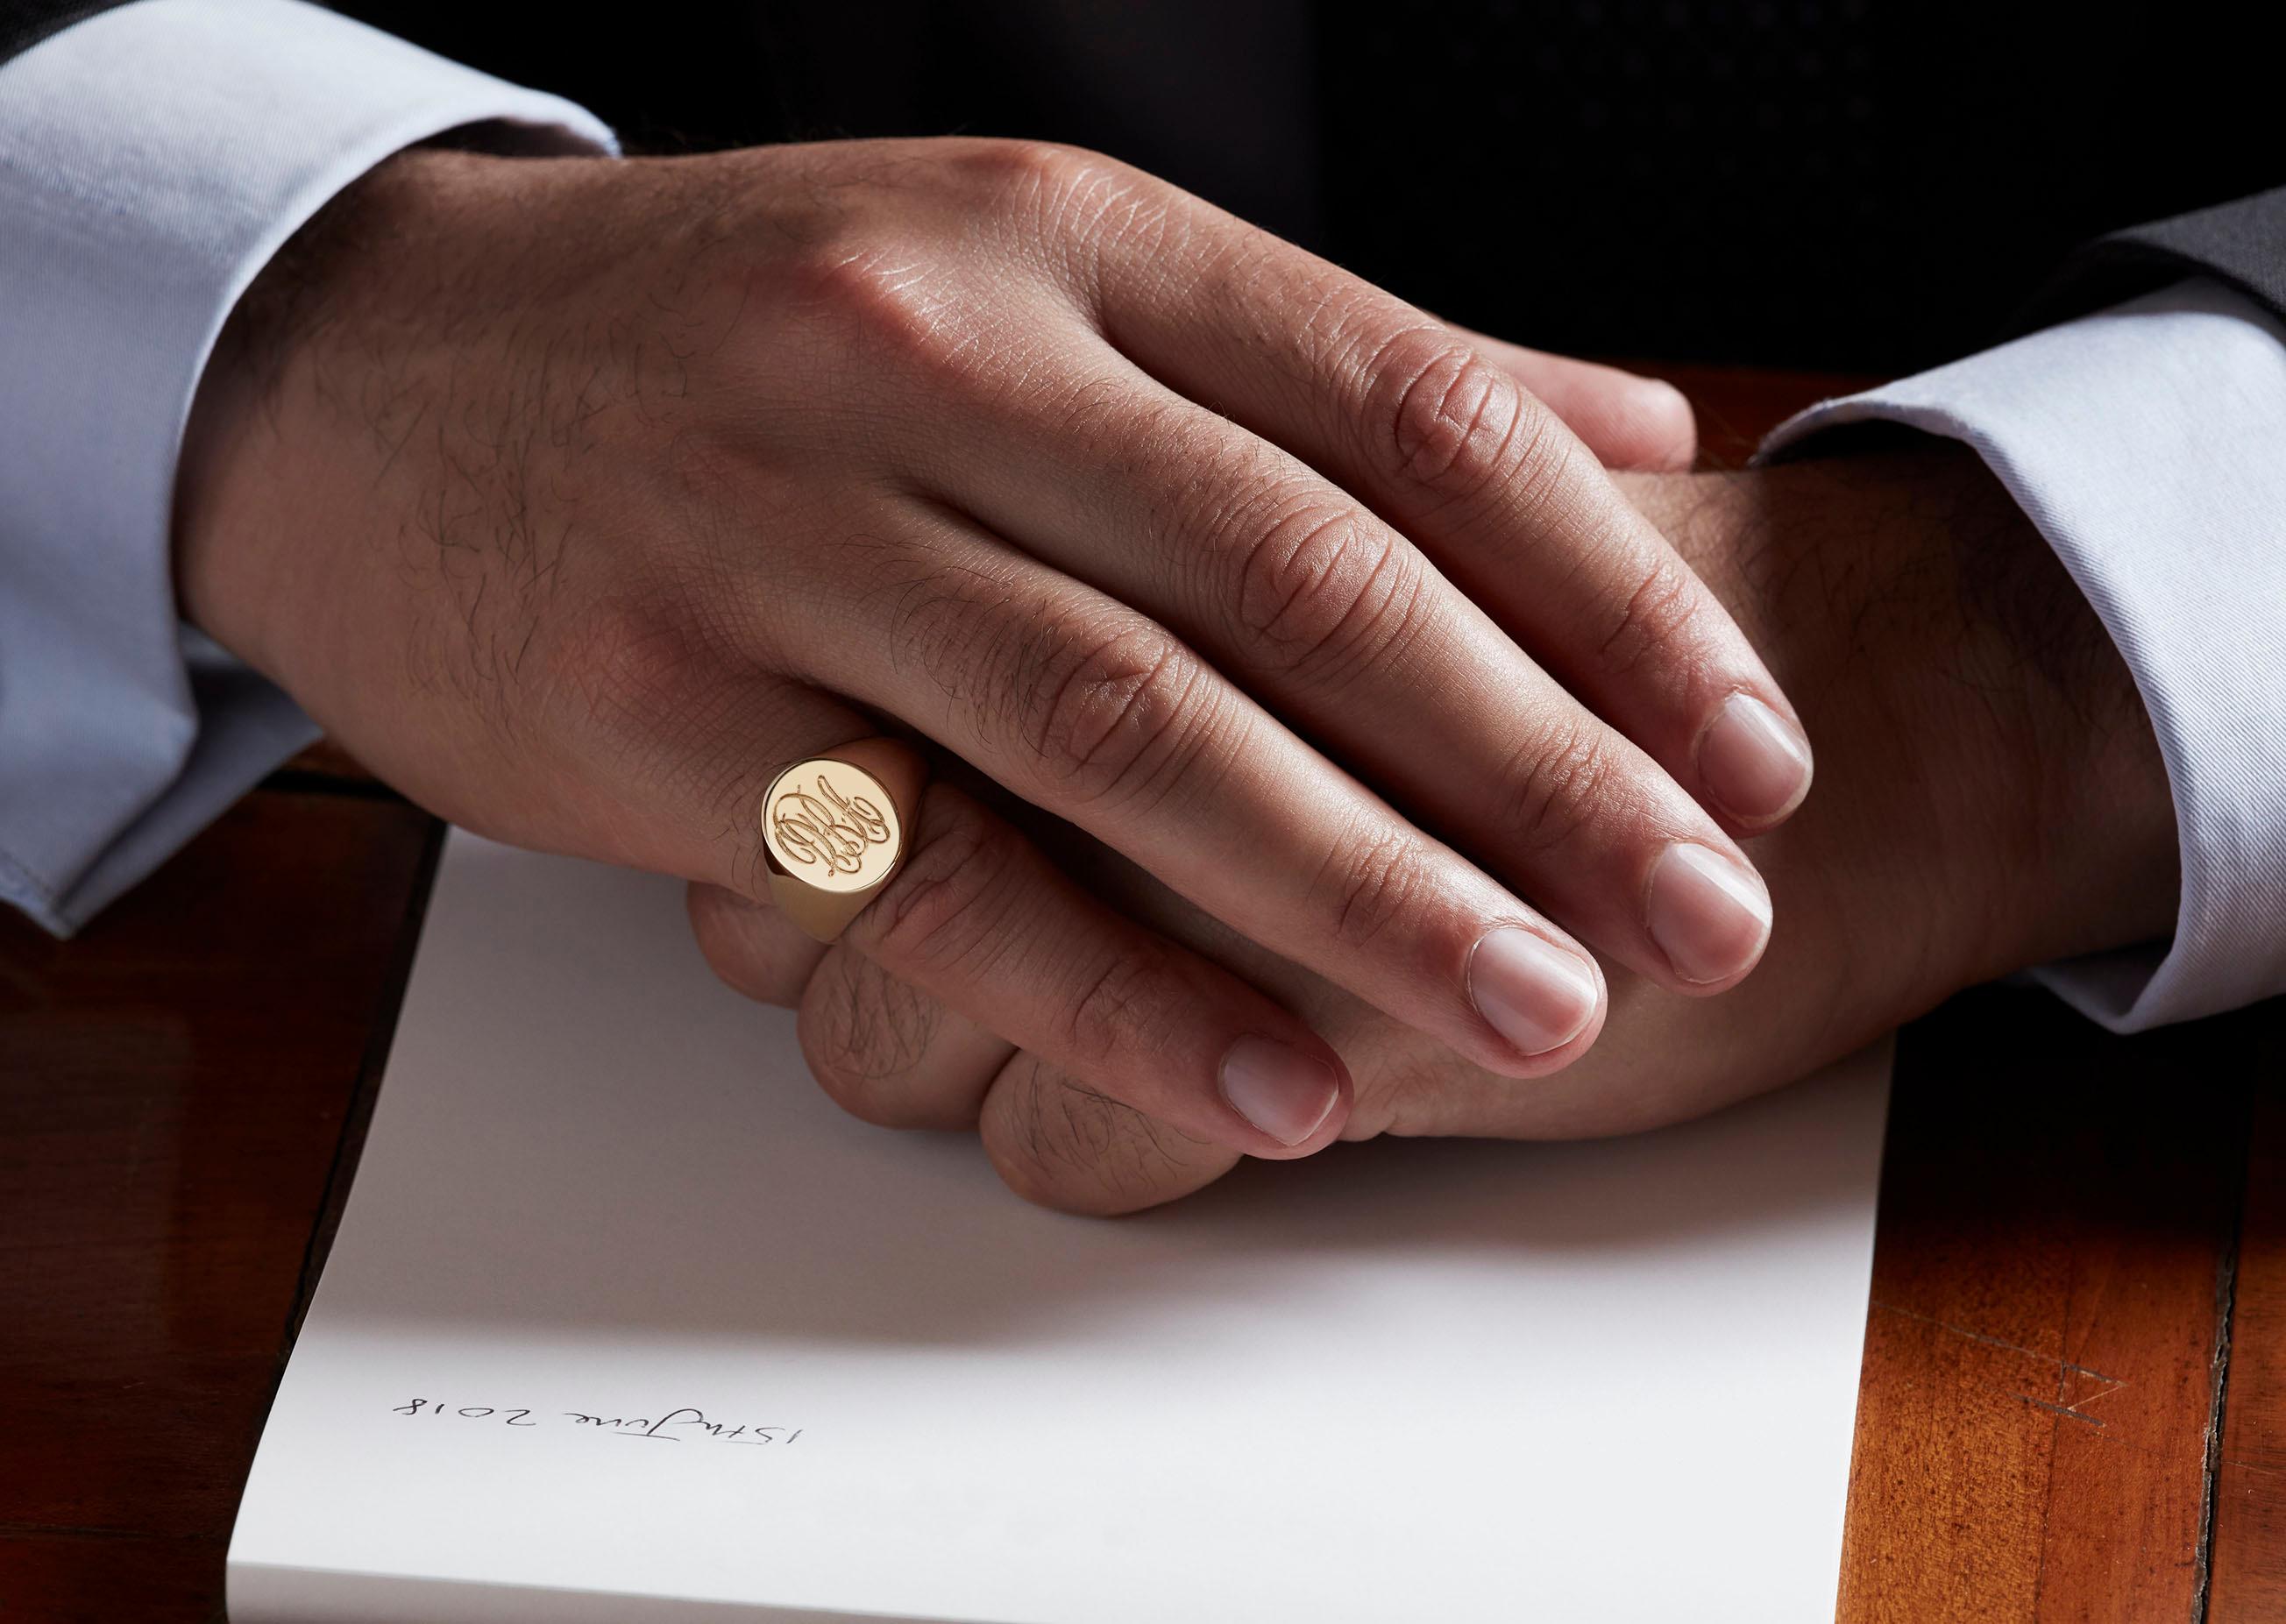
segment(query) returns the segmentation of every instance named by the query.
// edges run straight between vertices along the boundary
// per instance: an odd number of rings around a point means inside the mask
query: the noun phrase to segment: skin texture
[[[1801,704],[1819,754],[1820,792],[1794,820],[1752,842],[1780,920],[1762,969],[1728,997],[1693,1001],[1625,974],[1612,976],[1610,1028],[1592,1054],[1558,1076],[1526,1082],[1497,1076],[1225,931],[1099,847],[1067,839],[1059,855],[1092,884],[1221,959],[1307,1016],[1344,1055],[1357,1092],[1344,1138],[1387,1133],[1561,1138],[1630,1131],[1691,1116],[1801,1076],[1969,984],[2048,959],[2166,936],[2176,907],[2177,852],[2163,764],[2126,670],[2084,600],[1999,485],[1964,448],[1917,438],[1828,442],[1828,459],[1738,474],[1634,476],[1621,484],[1727,602]],[[1004,1178],[1028,1198],[1081,1212],[1120,1213],[1176,1197],[1218,1178],[1237,1157],[1152,1120],[988,1034],[854,955],[789,937],[769,912],[702,889],[691,896],[700,942],[724,978],[753,997],[800,1006],[805,1050],[827,1090],[858,1115],[894,1125],[976,1126]]]
[[[780,765],[884,730],[932,743],[942,770],[916,808],[905,867],[848,930],[843,950],[1183,1136],[1259,1156],[1305,1155],[1348,1130],[1355,1092],[1341,1052],[1292,999],[1109,905],[1015,825],[1083,831],[1226,929],[1493,1074],[1544,1077],[1586,1053],[1604,1022],[1604,962],[1695,998],[1735,986],[1762,952],[1768,912],[1736,839],[1784,821],[1809,786],[1806,754],[1756,808],[1721,810],[1720,787],[1762,780],[1709,765],[1714,720],[1748,695],[1783,737],[1793,712],[1744,635],[1542,395],[1615,455],[1688,453],[1672,390],[1467,335],[1136,171],[1088,154],[993,141],[822,144],[673,161],[509,160],[437,149],[403,154],[347,192],[270,267],[233,318],[194,405],[177,488],[177,584],[187,616],[282,687],[374,770],[430,808],[493,838],[678,874],[751,903],[763,896],[759,800]],[[1741,903],[1663,879],[1678,844],[1730,877]]]

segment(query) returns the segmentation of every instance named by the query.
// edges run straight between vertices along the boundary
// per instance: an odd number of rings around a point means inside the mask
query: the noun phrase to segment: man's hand
[[[1808,790],[1809,760],[1783,695],[1720,605],[1517,374],[1589,403],[1659,390],[1474,339],[1150,177],[1088,154],[1003,142],[842,143],[639,163],[408,153],[354,186],[269,271],[234,318],[196,404],[179,486],[177,577],[189,617],[284,688],[368,766],[430,808],[492,836],[761,893],[757,800],[777,767],[863,736],[905,728],[1123,854],[1228,928],[1500,1076],[1542,1076],[1580,1056],[1602,1024],[1604,978],[1567,926],[1617,964],[1691,996],[1726,989],[1754,967],[1769,928],[1767,899],[1731,837],[1782,821]],[[1352,1091],[1337,1052],[1273,996],[1077,887],[998,812],[943,777],[922,800],[904,868],[847,930],[847,949],[1099,1091],[1202,1140],[1261,1155],[1306,1155],[1345,1128]],[[1640,441],[1650,408],[1581,416],[1615,442]]]
[[[1970,452],[1918,439],[1904,446],[1737,475],[1636,477],[1622,483],[1725,601],[1802,706],[1820,756],[1821,793],[1797,818],[1752,843],[1781,920],[1762,969],[1722,1000],[1691,1001],[1639,977],[1612,977],[1611,1026],[1593,1053],[1562,1074],[1523,1087],[1474,1065],[1320,980],[1237,938],[1101,849],[1068,842],[1063,860],[1173,936],[1194,944],[1305,1014],[1344,1055],[1358,1092],[1344,1138],[1382,1133],[1570,1137],[1647,1129],[1798,1078],[1967,985],[2030,964],[2166,935],[2175,906],[2175,824],[2157,748],[2123,662],[2050,550]],[[826,1088],[857,1114],[887,1123],[981,1126],[986,1147],[1012,1186],[1037,1201],[1091,1212],[1128,1210],[1187,1193],[1234,1165],[1235,1155],[1112,1100],[1039,1057],[1014,1050],[856,956],[788,935],[768,913],[707,891],[692,897],[700,942],[720,974],[756,997],[800,1005],[805,1049]]]

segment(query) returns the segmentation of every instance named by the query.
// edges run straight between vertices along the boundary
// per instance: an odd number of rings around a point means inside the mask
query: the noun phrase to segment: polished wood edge
[[[306,1242],[296,1288],[257,1421],[246,1447],[249,1460],[264,1426],[319,1282],[351,1187],[400,1016],[447,829],[443,821],[431,819],[414,879],[403,905],[397,950],[374,1006],[373,1019],[325,1182],[324,1191]]]
[[[2273,1021],[2257,1060],[2257,1087],[2245,1154],[2244,1200],[2232,1276],[2227,1368],[2210,1436],[2211,1471],[2203,1598],[2205,1624],[2256,1624],[2286,1618],[2286,1021]]]
[[[1987,989],[1963,995],[1902,1034],[1883,1175],[1837,1609],[1845,1624],[1906,1620],[2197,1619],[2206,1589],[2211,1440],[2228,1360],[2248,1120],[2274,1006],[2121,1040],[2040,991]]]

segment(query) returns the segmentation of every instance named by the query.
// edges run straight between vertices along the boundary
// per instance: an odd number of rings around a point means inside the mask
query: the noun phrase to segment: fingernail
[[[1809,745],[1800,729],[1752,695],[1733,693],[1702,734],[1698,747],[1698,769],[1707,792],[1722,809],[1744,823],[1757,824],[1771,821],[1792,810],[1806,794],[1812,777]]]
[[[1226,1052],[1219,1073],[1219,1085],[1227,1103],[1253,1126],[1289,1147],[1305,1141],[1321,1123],[1338,1099],[1338,1080],[1331,1066],[1277,1040],[1249,1035],[1237,1039]]]
[[[1596,974],[1585,959],[1520,926],[1499,926],[1481,937],[1470,955],[1467,976],[1471,998],[1480,1013],[1523,1055],[1536,1055],[1556,1049],[1577,1036],[1595,1015],[1598,995]]]
[[[1649,893],[1647,921],[1648,933],[1667,957],[1677,975],[1688,982],[1706,983],[1726,980],[1753,965],[1769,937],[1772,913],[1768,896],[1758,878],[1742,866],[1703,846],[1680,842],[1668,846],[1654,865]]]

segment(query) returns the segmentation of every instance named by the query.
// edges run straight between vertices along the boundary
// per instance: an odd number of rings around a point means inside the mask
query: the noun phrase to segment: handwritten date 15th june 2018
[[[802,1434],[802,1429],[713,1420],[698,1408],[683,1407],[666,1411],[654,1418],[484,1406],[458,1407],[416,1397],[392,1407],[392,1415],[519,1428],[550,1425],[576,1427],[605,1435],[672,1442],[700,1440],[753,1446],[793,1444]]]

